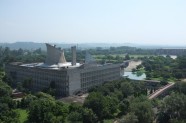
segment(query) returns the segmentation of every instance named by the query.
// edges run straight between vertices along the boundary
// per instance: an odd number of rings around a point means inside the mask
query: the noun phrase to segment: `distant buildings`
[[[58,96],[67,96],[72,95],[80,91],[85,92],[89,89],[94,86],[99,85],[105,82],[119,79],[120,77],[120,65],[118,64],[112,64],[98,65],[90,55],[91,54],[86,54],[85,62],[84,64],[76,63],[76,47],[71,47],[72,53],[72,62],[66,62],[66,60],[64,54],[64,50],[58,48],[57,49],[55,45],[46,44],[47,50],[47,55],[46,59],[44,63],[37,63],[25,64],[17,62],[9,64],[6,65],[5,69],[7,74],[16,82],[22,82],[25,80],[30,78],[32,80],[31,87],[34,91],[40,91],[48,87],[49,87],[50,83],[53,82],[55,83],[56,91]]]

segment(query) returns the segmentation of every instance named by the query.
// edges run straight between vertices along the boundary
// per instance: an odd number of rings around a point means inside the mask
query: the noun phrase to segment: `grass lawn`
[[[28,112],[24,109],[16,109],[16,111],[20,114],[19,121],[20,119],[20,123],[26,123],[28,116]]]
[[[129,54],[129,57],[137,58],[141,57],[145,57],[154,56],[152,55],[145,55],[133,54]],[[113,54],[112,56],[115,57],[118,55],[119,55],[119,56],[124,58],[125,56],[125,54]]]

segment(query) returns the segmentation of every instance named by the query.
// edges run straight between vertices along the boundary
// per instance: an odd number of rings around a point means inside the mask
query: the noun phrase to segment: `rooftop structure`
[[[46,43],[47,51],[47,57],[45,63],[49,65],[61,63],[66,63],[66,60],[64,54],[64,50],[60,49],[61,48],[56,48],[54,44],[53,46],[51,45]]]
[[[86,54],[85,62],[86,63],[82,64],[76,62],[76,48],[75,46],[71,48],[72,54],[72,62],[67,62],[65,58],[64,50],[56,47],[55,45],[46,44],[47,50],[47,56],[45,62],[41,63],[36,63],[24,64],[19,62],[8,64],[5,67],[6,73],[13,79],[15,83],[22,83],[27,79],[31,79],[30,87],[31,87],[33,91],[41,91],[44,89],[48,88],[51,82],[54,82],[56,86],[56,95],[61,96],[66,96],[75,94],[80,91],[85,92],[89,89],[97,85],[99,85],[105,82],[115,80],[120,78],[120,64],[109,64],[101,65],[97,64],[95,60],[92,58],[90,54]]]

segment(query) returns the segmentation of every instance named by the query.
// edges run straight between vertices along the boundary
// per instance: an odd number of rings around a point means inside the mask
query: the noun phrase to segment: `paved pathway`
[[[153,93],[148,96],[149,99],[151,99],[155,98],[167,90],[173,86],[174,86],[175,83],[170,83],[166,85],[157,90]]]

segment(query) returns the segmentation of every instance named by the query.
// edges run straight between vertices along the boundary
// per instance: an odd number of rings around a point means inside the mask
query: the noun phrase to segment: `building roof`
[[[28,67],[34,67],[46,69],[56,69],[57,70],[61,68],[76,68],[81,66],[83,64],[77,63],[75,63],[77,64],[72,66],[71,62],[67,62],[65,63],[61,63],[50,65],[43,63],[34,63],[26,64],[22,64],[19,66]]]

